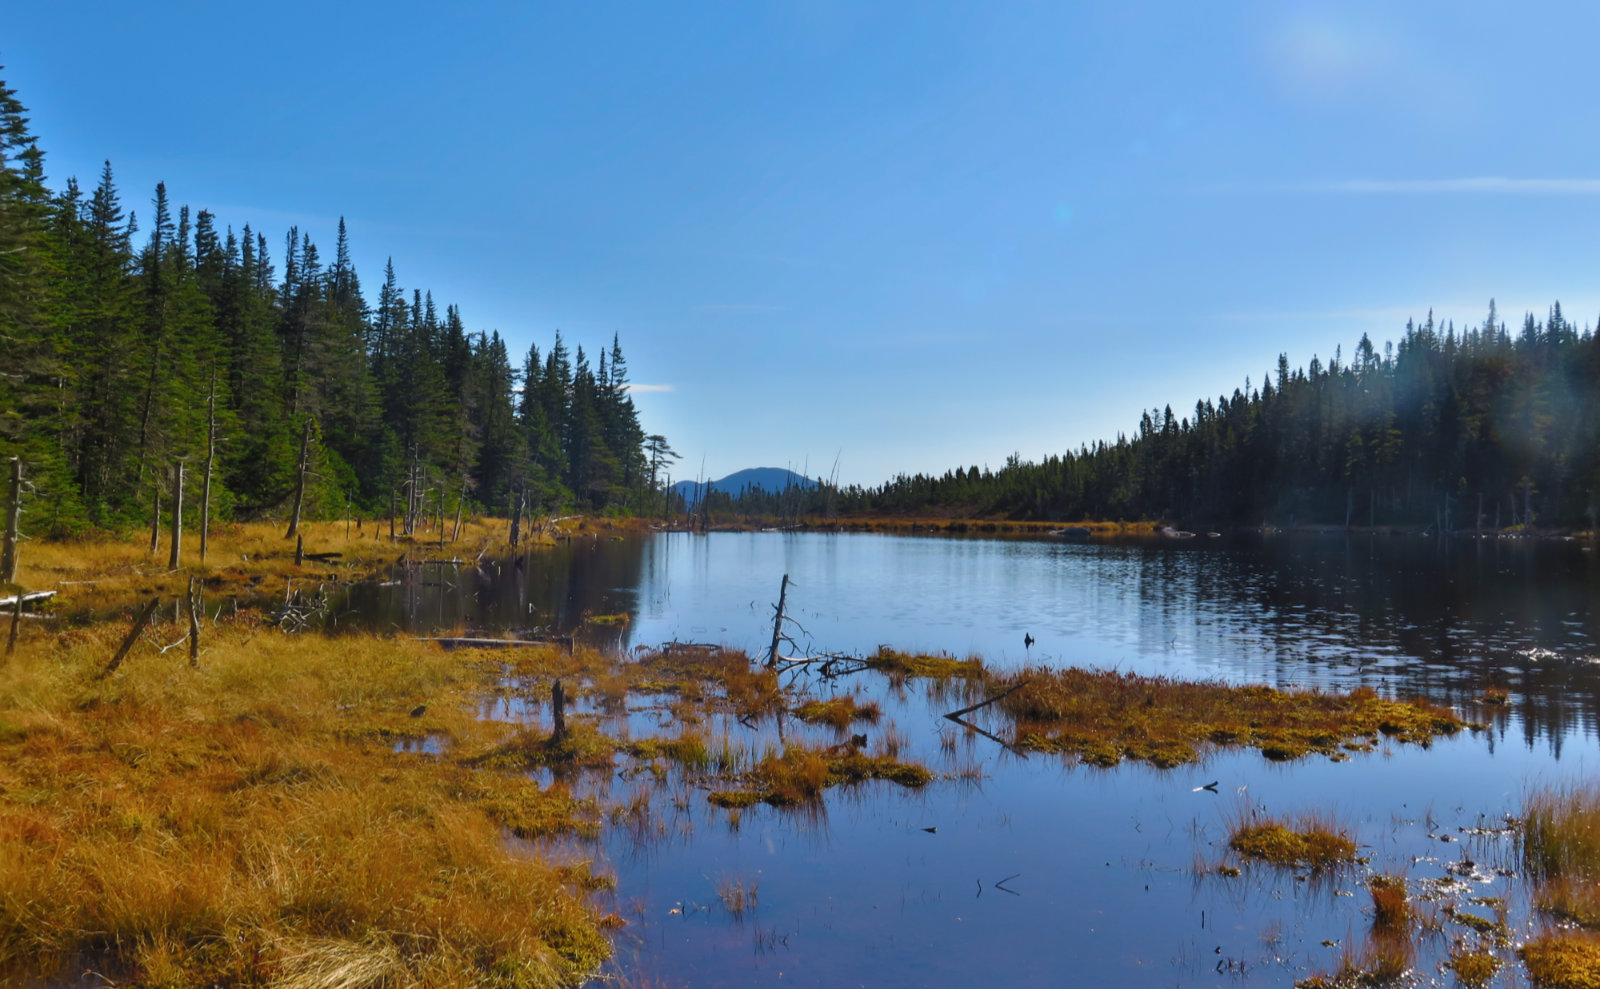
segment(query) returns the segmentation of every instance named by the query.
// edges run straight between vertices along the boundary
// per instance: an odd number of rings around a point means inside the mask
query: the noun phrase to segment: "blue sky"
[[[1569,318],[1592,324],[1600,312],[1600,162],[1592,52],[1600,6],[1586,4],[1195,2],[1163,3],[603,2],[505,5],[118,3],[16,5],[0,33],[4,77],[30,108],[54,185],[75,174],[88,185],[109,157],[126,202],[144,213],[160,179],[175,199],[266,231],[275,246],[294,223],[329,251],[342,216],[370,297],[392,255],[401,283],[460,306],[471,329],[499,329],[517,355],[555,333],[592,348],[620,334],[647,429],[664,433],[684,457],[679,475],[785,464],[868,484],[895,474],[1039,457],[1134,428],[1142,409],[1170,403],[1180,415],[1276,365],[1399,335],[1410,316],[1481,322],[1491,295],[1511,322],[1560,300]]]

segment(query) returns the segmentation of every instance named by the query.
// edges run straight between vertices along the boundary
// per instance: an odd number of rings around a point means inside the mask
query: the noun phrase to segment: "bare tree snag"
[[[157,479],[154,484],[151,533],[149,551],[152,556],[156,553],[159,547],[160,515],[161,500],[160,495],[160,483]]]
[[[205,563],[208,548],[209,524],[209,511],[216,450],[216,432],[217,426],[215,413],[216,379],[213,371],[207,403],[208,429],[207,450],[202,491],[202,500],[200,530],[200,562]]]
[[[22,614],[23,600],[24,595],[19,591],[15,598],[5,655],[9,656],[13,653],[18,636]]]
[[[563,742],[567,736],[567,729],[565,719],[565,695],[563,683],[560,679],[555,679],[552,689],[552,708],[553,730],[551,742]]]
[[[451,538],[452,543],[458,540],[462,519],[462,513],[464,502],[465,493],[467,486],[467,479],[464,474],[462,480]]]
[[[298,535],[304,499],[306,480],[309,469],[309,461],[310,445],[313,427],[313,421],[309,416],[305,422],[299,461],[299,468],[290,524],[285,538],[293,538]]]
[[[780,587],[780,599],[776,607],[775,614],[773,635],[767,663],[768,668],[774,666],[778,663],[780,642],[782,634],[787,586],[789,582],[789,575],[784,573]]]
[[[296,538],[295,559],[295,567],[303,566],[304,558],[303,536],[297,534]]]
[[[20,458],[14,456],[10,461],[10,478],[3,545],[0,549],[0,583],[11,583],[15,581],[18,570],[18,548],[22,487],[22,466]],[[22,597],[19,591],[18,600]]]
[[[153,597],[136,618],[133,626],[112,659],[102,671],[97,675],[96,679],[103,679],[115,671],[135,644],[156,610],[159,603],[159,597]]]
[[[185,469],[184,462],[180,459],[175,465],[173,471],[173,491],[170,548],[168,565],[170,569],[176,569],[180,566],[183,496]]]
[[[200,648],[200,638],[201,630],[199,620],[199,613],[201,609],[201,603],[198,585],[198,578],[191,577],[189,581],[187,598],[189,625],[189,661],[191,667],[197,667]]]

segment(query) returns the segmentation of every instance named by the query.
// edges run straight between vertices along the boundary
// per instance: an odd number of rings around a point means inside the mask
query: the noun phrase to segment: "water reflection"
[[[1363,684],[1470,706],[1489,685],[1510,688],[1516,711],[1502,738],[1561,747],[1569,738],[1600,735],[1600,616],[1593,607],[1600,576],[1593,554],[1573,542],[1441,541],[1412,537],[1278,537],[1234,540],[1073,545],[1055,542],[807,533],[676,533],[639,538],[582,537],[556,547],[474,565],[398,567],[386,581],[355,586],[331,609],[339,625],[431,634],[439,631],[566,634],[620,649],[672,641],[710,641],[761,652],[770,638],[772,605],[782,574],[791,575],[790,612],[804,630],[800,645],[828,651],[870,651],[878,645],[982,655],[991,665],[1071,664],[1182,676],[1340,687]],[[627,622],[594,625],[585,617],[626,614]]]

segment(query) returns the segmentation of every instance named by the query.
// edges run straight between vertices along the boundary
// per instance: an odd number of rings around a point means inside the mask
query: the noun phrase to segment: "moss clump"
[[[1534,984],[1545,989],[1593,989],[1600,984],[1600,935],[1580,932],[1551,932],[1527,943],[1519,952]]]
[[[465,764],[479,768],[510,769],[526,769],[557,766],[604,766],[610,764],[616,750],[616,743],[584,721],[568,722],[566,733],[560,738],[536,732],[524,732],[482,754],[467,759]]]
[[[1487,984],[1499,970],[1501,963],[1498,957],[1491,952],[1480,950],[1467,950],[1459,947],[1451,955],[1446,964],[1454,973],[1457,979],[1466,986],[1475,987]]]
[[[1070,754],[1089,764],[1112,766],[1126,758],[1166,768],[1197,760],[1208,747],[1249,745],[1273,761],[1291,761],[1315,752],[1340,759],[1346,750],[1371,749],[1380,734],[1425,745],[1436,735],[1458,733],[1465,725],[1451,710],[1427,703],[1386,700],[1365,687],[1346,694],[1279,690],[1265,686],[1237,686],[1213,682],[1188,682],[1109,671],[1074,669],[1032,669],[997,683],[997,687],[1026,684],[1001,700],[1000,706],[1014,721],[1018,747]]]
[[[986,678],[986,671],[981,660],[975,658],[959,659],[946,655],[908,654],[880,646],[878,651],[864,660],[869,668],[913,678],[979,680]]]
[[[663,756],[687,767],[698,770],[704,769],[712,763],[712,755],[703,736],[697,732],[689,731],[669,739],[645,739],[634,742],[628,746],[628,753],[636,759],[647,761]]]
[[[1276,865],[1322,868],[1354,861],[1356,845],[1341,829],[1319,818],[1305,817],[1292,824],[1274,820],[1259,820],[1233,828],[1228,845],[1240,854]]]
[[[788,745],[781,754],[768,754],[744,777],[748,785],[742,788],[714,792],[707,797],[712,804],[728,808],[741,808],[760,801],[780,807],[816,799],[826,787],[879,779],[914,788],[926,785],[934,777],[925,767],[900,761],[888,756],[871,756],[857,750],[839,753]]]
[[[881,709],[876,702],[859,703],[853,696],[839,696],[826,701],[812,700],[794,709],[793,713],[803,721],[827,724],[842,732],[853,723],[862,722],[874,723],[881,717]]]

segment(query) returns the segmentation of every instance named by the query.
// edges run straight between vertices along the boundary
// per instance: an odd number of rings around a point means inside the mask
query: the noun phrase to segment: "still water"
[[[1374,871],[1403,872],[1415,892],[1484,916],[1483,896],[1507,900],[1513,943],[1534,927],[1509,836],[1494,832],[1533,785],[1591,779],[1596,769],[1600,568],[1579,544],[1332,537],[1099,544],[801,533],[716,534],[584,540],[475,569],[425,568],[355,589],[336,611],[341,622],[427,633],[433,629],[570,631],[617,649],[680,640],[765,650],[780,579],[787,573],[797,652],[867,652],[879,646],[979,655],[992,665],[1066,664],[1280,685],[1358,686],[1451,702],[1488,728],[1421,748],[1396,744],[1346,762],[1270,763],[1254,752],[1216,754],[1197,767],[1096,769],[1038,755],[1023,760],[939,717],[953,705],[915,685],[897,695],[880,680],[814,685],[817,693],[854,688],[884,702],[887,722],[877,727],[944,778],[918,792],[885,783],[829,792],[822,806],[801,814],[757,805],[736,816],[708,804],[694,782],[591,773],[573,786],[618,811],[601,839],[547,850],[597,862],[618,876],[614,907],[628,919],[609,978],[637,985],[1286,985],[1359,954],[1370,919],[1364,879]],[[1370,864],[1331,879],[1256,866],[1235,879],[1205,871],[1227,858],[1227,824],[1249,810],[1329,813],[1353,832]],[[1444,915],[1440,931],[1419,942],[1411,983],[1451,985],[1437,966],[1455,940],[1478,936]],[[670,711],[645,699],[605,730],[623,734],[672,733]],[[758,889],[752,906],[732,911],[717,894],[733,882]],[[1511,690],[1510,712],[1486,711],[1474,699],[1490,684]],[[772,730],[725,722],[708,728],[760,744]],[[537,703],[485,715],[541,723]],[[1511,944],[1498,985],[1521,984]],[[584,625],[584,616],[627,614],[626,624]]]

